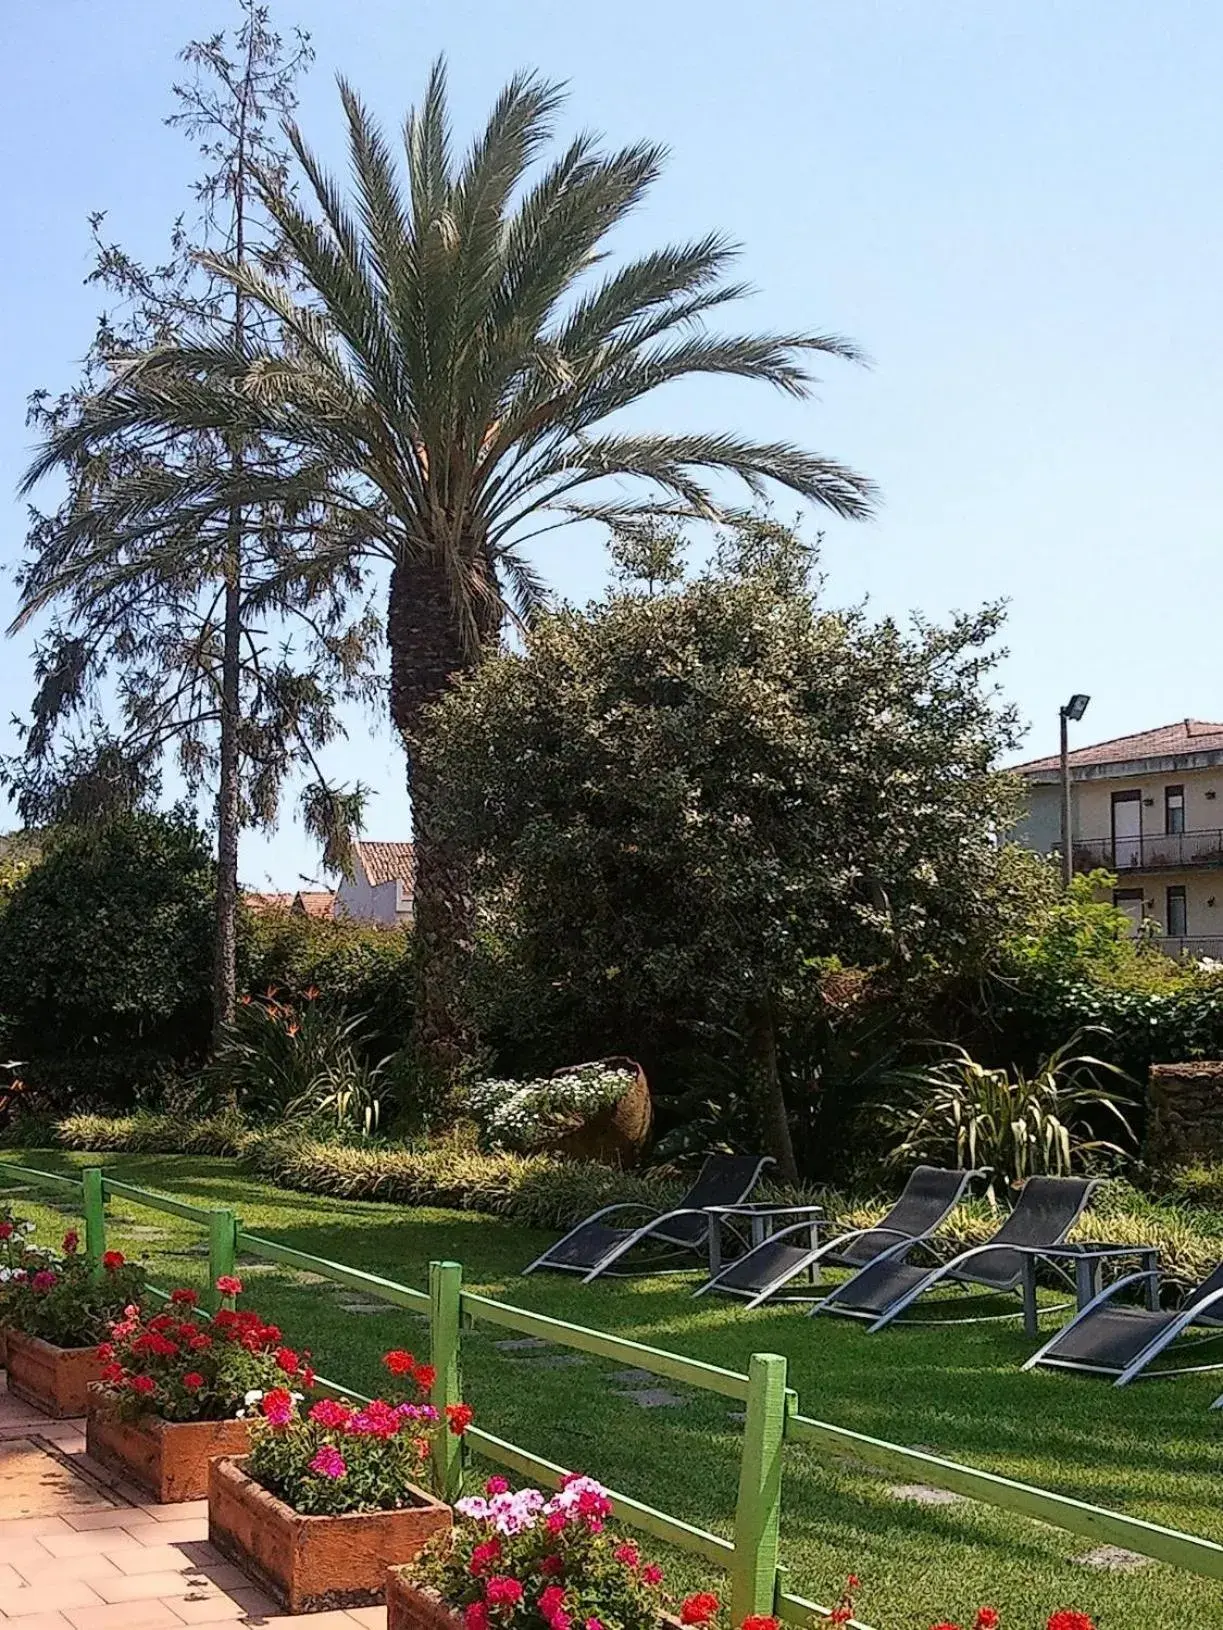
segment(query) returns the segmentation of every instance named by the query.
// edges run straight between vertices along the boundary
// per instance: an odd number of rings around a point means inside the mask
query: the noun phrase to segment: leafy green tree
[[[87,1063],[106,1053],[120,1064],[132,1055],[187,1060],[199,1053],[208,1036],[212,908],[216,872],[204,836],[183,817],[141,813],[51,835],[40,859],[14,884],[0,914],[0,1014],[4,1014],[6,1049],[21,1059],[72,1058]]]
[[[275,172],[263,177],[261,199],[292,249],[303,294],[234,256],[208,263],[247,303],[271,315],[283,343],[267,344],[248,329],[222,344],[167,345],[126,368],[39,457],[34,473],[80,456],[117,433],[163,434],[208,427],[248,450],[241,466],[217,469],[203,504],[279,503],[287,512],[325,502],[349,533],[313,538],[302,570],[325,572],[360,549],[389,562],[390,714],[406,748],[416,850],[415,921],[423,952],[421,1035],[440,1060],[453,1062],[458,1042],[452,980],[456,955],[469,941],[470,911],[463,866],[438,831],[439,778],[428,751],[428,711],[455,679],[497,649],[507,613],[526,622],[541,604],[541,586],[522,549],[532,535],[588,516],[627,518],[655,506],[710,517],[728,480],[758,495],[772,482],[847,517],[867,515],[873,494],[865,478],[823,456],[729,432],[660,432],[627,427],[615,417],[673,380],[726,374],[765,382],[800,400],[810,394],[812,356],[856,357],[855,347],[837,336],[808,333],[720,334],[705,321],[744,290],[728,276],[734,250],[718,234],[609,265],[609,236],[643,201],[662,164],[662,149],[644,142],[607,154],[585,133],[546,158],[561,95],[534,75],[516,76],[498,97],[486,126],[461,158],[454,151],[444,70],[439,63],[405,129],[406,175],[354,90],[342,87],[354,171],[351,203],[293,127],[289,131],[314,207],[302,206]],[[139,535],[159,524],[156,503],[129,520]],[[175,525],[188,524],[193,507],[175,491]],[[295,454],[288,471],[269,450]]]
[[[336,577],[290,571],[304,543],[336,523],[324,506],[290,506],[255,492],[237,502],[233,485],[254,461],[285,478],[299,463],[282,449],[200,423],[169,426],[113,425],[58,461],[67,477],[67,495],[53,512],[33,516],[14,632],[47,610],[54,616],[35,647],[36,694],[22,754],[8,764],[4,778],[27,822],[79,821],[152,800],[168,755],[192,792],[215,785],[218,858],[213,1022],[218,1035],[233,1017],[239,834],[242,825],[274,826],[286,777],[301,770],[308,776],[303,812],[333,860],[346,853],[348,830],[360,814],[360,797],[327,782],[318,755],[339,730],[338,701],[371,688],[367,660],[377,627],[349,607],[360,575],[347,563]],[[306,35],[281,41],[257,0],[238,0],[239,27],[192,43],[181,53],[190,72],[174,87],[178,110],[167,121],[198,143],[203,169],[194,186],[196,223],[176,222],[165,262],[144,264],[104,235],[104,216],[91,218],[96,260],[89,279],[108,299],[76,387],[57,397],[35,393],[29,418],[51,443],[74,437],[99,391],[124,374],[132,355],[194,335],[228,345],[280,343],[273,316],[199,259],[204,252],[224,253],[278,287],[289,273],[283,234],[259,203],[257,183],[288,185],[278,123],[294,108],[296,77],[312,56]],[[56,460],[43,461],[32,471],[29,486]]]
[[[778,1012],[817,957],[910,970],[976,956],[997,926],[998,834],[1011,820],[1013,784],[994,764],[1014,739],[1015,717],[988,686],[998,608],[905,632],[889,619],[872,623],[861,609],[825,610],[812,584],[813,555],[788,528],[757,517],[728,530],[710,567],[678,584],[650,538],[651,584],[617,586],[601,601],[539,617],[522,652],[490,660],[436,708],[431,752],[444,796],[437,817],[446,842],[462,851],[509,965],[521,970],[514,997],[540,1025],[565,1005],[596,1047],[622,1053],[668,1024],[742,1050],[757,1083],[756,1122],[785,1172],[795,1168],[778,1063]],[[641,536],[632,534],[619,548],[629,573],[642,566]]]

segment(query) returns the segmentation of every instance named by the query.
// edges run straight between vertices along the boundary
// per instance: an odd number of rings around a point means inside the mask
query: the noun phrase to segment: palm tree
[[[662,167],[662,150],[645,143],[606,153],[585,133],[545,160],[560,92],[533,75],[516,76],[499,95],[485,129],[460,161],[453,152],[444,67],[439,61],[404,129],[406,176],[401,176],[386,139],[354,92],[341,82],[354,173],[351,202],[291,126],[288,132],[317,210],[269,178],[264,200],[298,261],[301,296],[249,265],[214,263],[249,302],[270,312],[287,342],[277,350],[242,336],[229,345],[180,346],[136,357],[68,433],[47,443],[28,475],[31,482],[119,426],[215,427],[245,446],[293,449],[291,474],[273,459],[215,473],[207,489],[177,494],[177,504],[281,504],[300,513],[326,500],[333,527],[294,569],[326,573],[336,517],[347,516],[365,551],[389,560],[390,710],[407,755],[416,857],[415,912],[423,963],[421,1038],[441,1057],[454,1056],[453,975],[471,916],[460,870],[434,829],[437,796],[428,760],[428,706],[499,641],[505,618],[529,619],[544,590],[521,551],[530,536],[587,517],[623,523],[651,512],[717,517],[714,484],[733,476],[758,498],[772,481],[847,518],[871,512],[872,484],[841,464],[782,442],[759,442],[735,433],[659,433],[624,427],[614,417],[670,381],[720,373],[765,381],[798,399],[810,393],[809,353],[857,360],[856,348],[836,335],[713,333],[706,316],[746,291],[727,277],[735,249],[716,234],[607,267],[607,237],[640,203]],[[148,526],[148,494],[132,493],[129,525]]]

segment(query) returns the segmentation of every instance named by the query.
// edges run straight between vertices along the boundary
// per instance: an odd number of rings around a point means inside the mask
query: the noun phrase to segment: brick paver
[[[207,1542],[207,1506],[201,1501],[158,1507],[86,1458],[81,1421],[52,1422],[8,1394],[0,1374],[0,1465],[12,1474],[6,1479],[0,1470],[0,1630],[193,1630],[249,1625],[258,1630],[385,1630],[385,1608],[370,1608],[297,1617],[282,1616],[269,1598]],[[28,1516],[32,1489],[52,1496],[50,1508]]]

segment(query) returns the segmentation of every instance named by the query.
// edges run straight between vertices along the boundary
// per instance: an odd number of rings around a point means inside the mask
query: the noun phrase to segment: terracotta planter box
[[[209,1542],[252,1577],[290,1613],[307,1612],[374,1604],[384,1600],[388,1567],[412,1561],[432,1535],[452,1527],[452,1509],[422,1490],[411,1488],[415,1503],[400,1510],[332,1516],[301,1516],[246,1475],[240,1460],[216,1459],[208,1467]]]
[[[171,1422],[151,1414],[133,1422],[118,1417],[107,1399],[92,1395],[86,1429],[87,1452],[91,1458],[148,1491],[160,1504],[202,1499],[208,1495],[208,1463],[216,1457],[245,1455],[250,1449],[250,1420]]]
[[[6,1355],[9,1391],[55,1418],[81,1417],[87,1413],[90,1386],[99,1380],[102,1365],[95,1346],[70,1349],[59,1348],[10,1327],[6,1334]]]
[[[7,1332],[5,1327],[0,1326],[0,1368],[5,1368],[7,1365]]]

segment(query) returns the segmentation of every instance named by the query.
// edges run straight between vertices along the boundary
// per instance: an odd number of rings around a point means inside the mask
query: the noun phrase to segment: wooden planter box
[[[433,1534],[451,1528],[452,1509],[419,1488],[411,1487],[414,1504],[399,1510],[329,1516],[302,1516],[247,1476],[239,1459],[216,1459],[208,1466],[209,1541],[226,1557],[242,1568],[292,1614],[381,1603],[391,1565],[410,1562]]]
[[[91,1397],[86,1430],[86,1443],[88,1456],[148,1491],[160,1504],[202,1499],[208,1495],[208,1463],[216,1457],[245,1455],[250,1449],[251,1421],[243,1420],[172,1422],[151,1414],[133,1422],[117,1416],[109,1399],[95,1391]]]
[[[82,1417],[87,1411],[90,1386],[99,1380],[102,1363],[98,1358],[96,1346],[68,1349],[59,1348],[10,1327],[6,1333],[6,1357],[9,1391],[55,1418]]]
[[[386,1585],[387,1630],[463,1630],[463,1620],[461,1614],[449,1606],[435,1591],[413,1584],[408,1568],[396,1567],[388,1571]],[[660,1630],[683,1630],[679,1620],[669,1613],[660,1617]]]

